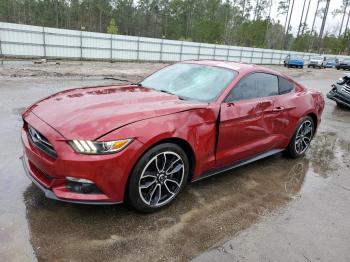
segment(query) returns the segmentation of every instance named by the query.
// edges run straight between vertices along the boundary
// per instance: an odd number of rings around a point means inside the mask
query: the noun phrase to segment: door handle
[[[279,112],[284,110],[286,108],[282,107],[277,107],[272,110],[274,112]]]

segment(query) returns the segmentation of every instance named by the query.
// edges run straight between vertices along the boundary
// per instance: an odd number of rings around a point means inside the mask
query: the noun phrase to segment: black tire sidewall
[[[134,167],[131,173],[128,185],[127,196],[128,203],[129,203],[137,210],[144,213],[148,213],[153,212],[162,208],[172,203],[182,191],[187,182],[189,173],[189,161],[187,156],[183,149],[179,146],[173,143],[163,143],[155,146],[148,150],[138,161]],[[166,151],[170,151],[174,152],[180,156],[184,164],[185,172],[180,189],[174,198],[170,202],[158,207],[151,207],[144,203],[141,198],[139,194],[139,180],[143,170],[147,163],[156,155],[160,153]]]

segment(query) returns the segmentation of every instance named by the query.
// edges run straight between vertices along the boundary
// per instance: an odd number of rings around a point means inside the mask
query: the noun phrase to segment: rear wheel
[[[314,134],[314,123],[312,118],[308,116],[306,116],[299,125],[288,146],[286,150],[287,153],[290,157],[295,158],[300,156],[304,154],[309,147],[310,144]]]
[[[135,166],[130,178],[128,186],[128,200],[133,207],[139,211],[144,212],[152,212],[171,203],[182,190],[186,183],[189,171],[189,163],[187,155],[178,145],[170,143],[164,143],[154,147],[144,154]]]

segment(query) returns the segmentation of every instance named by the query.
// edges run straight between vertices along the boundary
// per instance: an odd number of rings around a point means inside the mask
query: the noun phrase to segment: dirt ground
[[[19,159],[21,153],[20,129],[22,124],[20,114],[30,104],[55,92],[75,87],[122,83],[108,78],[124,79],[136,81],[165,64],[136,63],[62,62],[37,65],[27,62],[13,62],[0,66],[0,134],[2,138],[0,156],[0,261],[98,261],[184,261],[192,259],[196,261],[350,261],[350,115],[350,110],[337,108],[334,102],[326,99],[326,106],[319,131],[305,157],[292,160],[279,154],[196,183],[190,184],[172,205],[154,214],[142,215],[124,205],[110,206],[91,206],[62,203],[47,199],[25,176]],[[288,69],[277,66],[271,66],[275,69],[284,71],[305,85],[319,90],[326,94],[332,83],[344,73],[333,69]]]

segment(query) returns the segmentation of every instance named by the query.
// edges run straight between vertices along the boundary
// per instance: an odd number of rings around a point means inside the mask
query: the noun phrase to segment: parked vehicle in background
[[[304,59],[301,57],[292,57],[288,60],[287,65],[288,68],[294,67],[299,68],[303,68],[304,66]]]
[[[338,59],[332,58],[331,59],[327,59],[326,62],[325,67],[328,68],[334,68],[336,67],[338,63]]]
[[[308,68],[312,67],[313,68],[325,68],[326,64],[326,57],[319,56],[315,56],[311,58],[308,65]]]
[[[339,62],[339,63],[336,67],[337,70],[341,69],[345,70],[349,70],[350,68],[350,59],[344,59],[344,60]]]
[[[328,98],[336,102],[338,106],[342,107],[346,106],[346,107],[350,108],[350,74],[348,74],[343,77],[340,78],[336,83],[332,85],[332,90],[327,94],[327,98]]]
[[[290,58],[290,55],[287,55],[284,60],[283,63],[284,61],[284,67],[287,67],[288,62]]]

